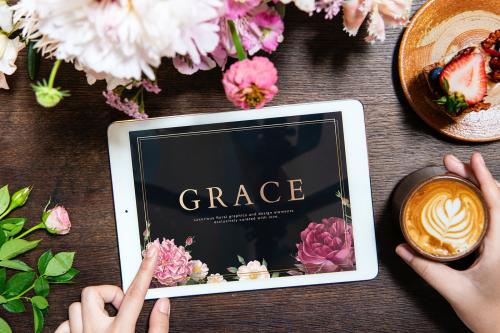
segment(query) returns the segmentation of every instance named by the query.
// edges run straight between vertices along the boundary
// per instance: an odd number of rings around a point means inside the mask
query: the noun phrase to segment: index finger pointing
[[[150,244],[147,248],[145,257],[141,265],[137,274],[125,295],[117,315],[118,321],[122,324],[128,327],[135,326],[138,317],[141,311],[145,297],[150,285],[157,259],[159,249],[156,245]]]

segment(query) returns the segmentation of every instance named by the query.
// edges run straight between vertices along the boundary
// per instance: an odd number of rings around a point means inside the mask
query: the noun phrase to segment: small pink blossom
[[[253,17],[252,22],[256,24],[260,28],[261,32],[260,40],[262,44],[262,49],[267,52],[270,53],[274,52],[277,48],[279,43],[283,40],[284,24],[282,19],[276,10],[272,9],[267,9],[259,12]]]
[[[161,88],[155,83],[145,79],[143,79],[140,84],[147,92],[150,92],[155,94],[159,94],[161,92]]]
[[[321,223],[311,222],[305,230],[301,232],[301,243],[297,244],[298,253],[296,258],[304,267],[306,273],[315,273],[334,272],[354,269],[355,265],[355,259],[353,241],[352,226],[340,218],[332,217],[327,219],[323,219]]]
[[[275,96],[278,91],[276,84],[278,77],[277,71],[273,63],[268,59],[264,57],[255,57],[252,59],[246,59],[232,64],[228,70],[224,73],[223,82],[224,87],[227,98],[237,106],[246,109],[254,107],[259,108],[263,106],[271,100]]]
[[[381,41],[385,41],[385,26],[402,26],[408,23],[412,0],[351,0],[343,2],[343,8],[344,30],[352,36],[357,34],[362,24],[369,14],[370,19],[366,41],[370,42]]]
[[[46,216],[44,213],[44,223],[46,230],[53,234],[64,235],[69,233],[71,226],[71,224],[67,210],[62,206],[57,206],[52,209],[46,212]]]
[[[186,246],[191,246],[194,242],[194,237],[190,236],[186,238],[185,243]]]
[[[261,0],[226,0],[226,16],[231,19],[236,19],[241,17],[245,15],[252,9],[258,6],[261,2]]]
[[[123,112],[131,117],[138,119],[147,119],[148,115],[144,112],[140,112],[140,108],[136,101],[130,101],[127,97],[122,100],[121,96],[116,93],[112,90],[107,90],[103,92],[103,95],[106,99],[106,104],[107,104],[116,109]]]
[[[216,62],[209,56],[201,56],[199,64],[195,64],[189,56],[185,56],[177,55],[173,60],[173,64],[176,69],[182,74],[187,75],[191,75],[195,73],[199,70],[210,70],[216,66]]]
[[[159,249],[158,257],[153,276],[160,283],[167,286],[173,286],[187,282],[188,278],[192,273],[191,256],[185,249],[183,246],[176,246],[174,240],[165,239],[160,243],[159,239],[156,240],[148,244],[145,250],[145,253],[150,246],[157,246]]]
[[[344,0],[317,0],[315,6],[315,12],[319,13],[324,11],[325,15],[325,19],[331,19],[339,13],[343,3],[344,3]]]

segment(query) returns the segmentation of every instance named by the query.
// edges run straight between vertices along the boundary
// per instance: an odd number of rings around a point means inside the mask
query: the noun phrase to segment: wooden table
[[[467,144],[445,138],[425,125],[408,106],[400,88],[395,63],[401,30],[389,29],[386,43],[367,45],[361,38],[350,38],[341,30],[341,20],[326,21],[318,16],[311,17],[289,6],[286,21],[285,41],[271,58],[280,72],[279,92],[272,105],[352,98],[360,99],[365,108],[380,270],[377,279],[364,282],[235,293],[174,299],[172,305],[171,332],[315,332],[462,331],[466,329],[443,298],[411,271],[394,253],[394,247],[403,240],[396,224],[391,217],[389,195],[400,178],[414,170],[432,163],[440,163],[443,154],[449,152],[465,159],[475,150],[481,150],[496,177],[500,176],[500,142],[485,144]],[[120,285],[120,276],[106,133],[109,123],[126,117],[105,105],[102,95],[103,83],[88,87],[83,73],[76,72],[70,64],[64,64],[56,83],[71,91],[72,96],[55,109],[45,110],[37,105],[29,85],[23,56],[18,62],[20,68],[13,77],[8,77],[12,91],[0,91],[0,146],[1,152],[0,183],[7,183],[13,188],[33,184],[35,189],[27,207],[20,211],[35,223],[48,197],[68,207],[74,226],[68,236],[49,236],[41,232],[35,236],[43,238],[41,249],[51,248],[56,251],[77,250],[76,265],[81,271],[75,284],[59,286],[49,295],[50,309],[46,331],[53,332],[60,322],[66,320],[68,305],[79,300],[81,288],[89,285],[106,284]],[[179,74],[168,64],[159,73],[162,93],[146,100],[151,117],[191,113],[226,111],[235,109],[223,95],[220,71],[203,72],[190,77]],[[18,332],[30,332],[32,320],[31,315],[5,315]],[[144,332],[153,302],[146,302],[136,331]],[[45,62],[41,74],[47,77],[51,66]],[[417,9],[424,1],[415,1],[413,9]],[[32,253],[27,261],[33,265],[35,258]]]

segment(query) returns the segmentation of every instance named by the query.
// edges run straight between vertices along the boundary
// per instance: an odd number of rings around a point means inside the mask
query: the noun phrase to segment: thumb
[[[444,297],[449,301],[453,301],[454,297],[461,294],[460,290],[466,283],[466,277],[459,271],[453,269],[443,264],[426,259],[419,256],[410,248],[408,244],[400,244],[396,249],[396,253],[418,274]]]
[[[151,313],[149,323],[149,333],[168,333],[169,329],[170,309],[170,302],[168,298],[162,298],[157,301],[154,306]]]

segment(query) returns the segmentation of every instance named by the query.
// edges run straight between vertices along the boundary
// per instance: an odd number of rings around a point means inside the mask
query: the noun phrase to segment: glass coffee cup
[[[410,246],[421,255],[427,258],[438,261],[450,261],[462,258],[473,252],[481,243],[485,235],[488,225],[488,214],[485,202],[481,192],[477,186],[468,180],[448,172],[444,167],[426,167],[407,176],[397,185],[393,198],[393,204],[403,235]]]

